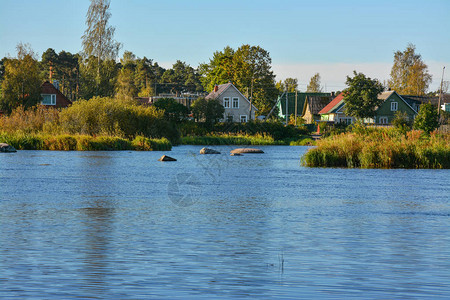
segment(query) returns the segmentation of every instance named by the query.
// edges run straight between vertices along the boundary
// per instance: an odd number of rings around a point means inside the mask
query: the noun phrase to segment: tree
[[[311,77],[310,81],[307,87],[307,92],[313,92],[317,93],[322,92],[321,82],[321,78],[319,73],[316,73],[315,75]]]
[[[249,93],[248,94],[249,99],[258,109],[258,115],[267,115],[275,103],[278,92],[275,86],[275,76],[271,68],[271,60],[269,52],[258,46],[243,45],[236,50],[233,59],[234,77],[233,81],[240,90],[248,89]]]
[[[383,86],[378,80],[367,77],[362,73],[358,73],[354,71],[354,78],[347,76],[346,84],[350,87],[344,90],[344,99],[346,114],[347,114],[361,120],[365,118],[370,118],[375,116],[376,108],[382,104],[384,100],[382,99],[378,99],[378,95],[383,91]]]
[[[421,55],[415,53],[415,45],[409,44],[404,52],[398,51],[394,53],[394,63],[392,67],[388,84],[391,89],[394,90],[400,94],[415,95],[425,95],[429,85],[432,81],[432,77],[428,72],[428,67],[422,60]]]
[[[169,98],[162,98],[157,100],[154,104],[156,108],[164,111],[164,118],[169,121],[175,122],[179,122],[185,120],[187,116],[188,112],[188,110],[186,106],[177,102],[173,99]]]
[[[296,78],[287,78],[283,81],[280,81],[276,83],[276,87],[279,92],[285,92],[287,86],[287,90],[289,93],[293,93],[298,90],[298,79]]]
[[[223,51],[218,51],[214,52],[213,56],[210,60],[208,64],[200,64],[199,69],[200,74],[202,75],[201,80],[203,86],[206,91],[212,91],[215,85],[224,84],[222,83],[232,82],[234,78],[233,59],[235,52],[236,51],[229,46],[226,46]]]
[[[428,134],[434,130],[439,127],[438,118],[438,114],[436,110],[433,106],[432,104],[422,104],[419,109],[419,111],[414,121],[414,126],[413,124],[414,129],[422,130],[426,133]]]
[[[111,13],[109,12],[110,0],[92,0],[86,16],[86,22],[87,28],[82,38],[83,51],[85,58],[94,55],[98,60],[115,59],[121,46],[121,44],[114,40],[114,36],[115,28],[108,25],[109,18],[111,17]]]
[[[212,59],[207,63],[200,65],[199,70],[202,76],[201,80],[204,87],[207,91],[212,91],[216,84],[224,84],[231,81],[239,90],[245,94],[258,109],[258,114],[265,115],[268,113],[275,103],[278,91],[275,85],[275,76],[271,69],[271,60],[269,52],[258,46],[243,45],[235,51],[230,47],[225,48],[220,52],[215,52]]]
[[[193,102],[191,108],[194,118],[198,121],[203,121],[206,123],[210,124],[214,123],[223,118],[225,110],[223,106],[220,101],[211,99],[207,100],[204,98],[199,98]]]
[[[83,54],[85,60],[89,60],[92,55],[97,59],[96,69],[97,73],[95,79],[97,91],[95,95],[101,95],[106,96],[110,93],[101,93],[98,91],[104,81],[110,81],[111,77],[101,78],[110,74],[109,70],[102,70],[103,67],[110,67],[110,62],[106,61],[114,61],[117,57],[121,44],[114,40],[114,36],[115,28],[107,24],[112,14],[109,12],[110,0],[92,0],[86,16],[86,22],[87,28],[82,38]],[[107,62],[106,65],[102,62]]]
[[[120,61],[122,67],[118,74],[116,85],[116,97],[122,99],[132,99],[138,95],[138,90],[135,84],[136,57],[133,53],[129,51],[124,51],[123,57]]]
[[[41,79],[39,75],[39,68],[37,58],[30,45],[21,43],[16,46],[17,52],[17,58],[9,58],[4,61],[4,76],[1,84],[2,96],[0,104],[0,109],[9,113],[15,108],[21,105],[25,107],[33,106],[40,102],[41,98],[40,93]]]
[[[193,92],[199,92],[204,91],[200,80],[200,76],[195,69],[186,63],[179,60],[178,59],[171,69],[166,70],[162,76],[161,81],[166,85],[166,89],[172,93]]]

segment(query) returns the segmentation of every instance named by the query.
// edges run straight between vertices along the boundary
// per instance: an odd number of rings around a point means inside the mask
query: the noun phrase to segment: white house
[[[206,100],[212,99],[219,100],[225,109],[223,121],[234,122],[247,122],[251,114],[251,120],[255,120],[255,112],[257,109],[231,82],[226,84],[216,85],[211,93],[206,96]]]

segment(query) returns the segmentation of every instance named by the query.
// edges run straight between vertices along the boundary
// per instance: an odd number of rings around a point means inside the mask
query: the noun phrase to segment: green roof
[[[307,96],[331,96],[331,93],[297,93],[297,115],[300,116],[302,115],[304,103]],[[285,118],[286,112],[286,94],[278,96],[278,100],[279,116]],[[296,93],[294,92],[292,93],[287,93],[288,103],[288,114],[290,115],[295,113],[295,97]]]

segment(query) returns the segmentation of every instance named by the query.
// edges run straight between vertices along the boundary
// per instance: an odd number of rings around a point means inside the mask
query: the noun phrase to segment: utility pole
[[[288,120],[289,116],[288,111],[288,86],[286,82],[286,104],[285,102],[286,106],[285,112],[286,114],[286,125],[285,123],[286,127],[288,124]]]
[[[438,117],[440,121],[441,110],[441,106],[443,95],[443,81],[445,66],[443,68],[441,82],[439,98],[438,105]]]
[[[296,88],[295,95],[295,128],[297,125],[297,108],[298,110],[297,103],[298,95],[298,91]]]

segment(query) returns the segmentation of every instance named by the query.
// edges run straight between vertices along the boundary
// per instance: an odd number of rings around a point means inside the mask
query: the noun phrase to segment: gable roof
[[[240,94],[242,98],[244,98],[250,105],[250,102],[233,84],[229,82],[229,83],[218,85],[218,87],[217,91],[214,91],[214,90],[205,97],[205,99],[209,100],[212,99],[216,99],[227,90],[232,87],[233,88]],[[258,110],[253,104],[251,104],[253,108],[253,109]]]
[[[317,114],[325,107],[331,102],[331,96],[306,96],[305,103],[304,108],[303,106],[303,111],[302,115],[306,114],[305,113],[307,105],[308,106],[311,113],[312,114]]]
[[[378,99],[383,99],[385,101],[392,95],[394,94],[398,96],[412,111],[417,113],[417,111],[412,107],[408,101],[407,101],[400,95],[395,91],[385,91],[387,92],[382,92],[382,93],[378,95]]]
[[[41,86],[41,94],[56,94],[56,107],[66,107],[72,104],[72,101],[71,101],[58,89],[51,83],[49,81],[45,81]]]
[[[342,92],[337,96],[328,104],[321,110],[320,109],[319,114],[323,114],[332,113],[334,109],[336,109],[343,101],[344,95]]]

